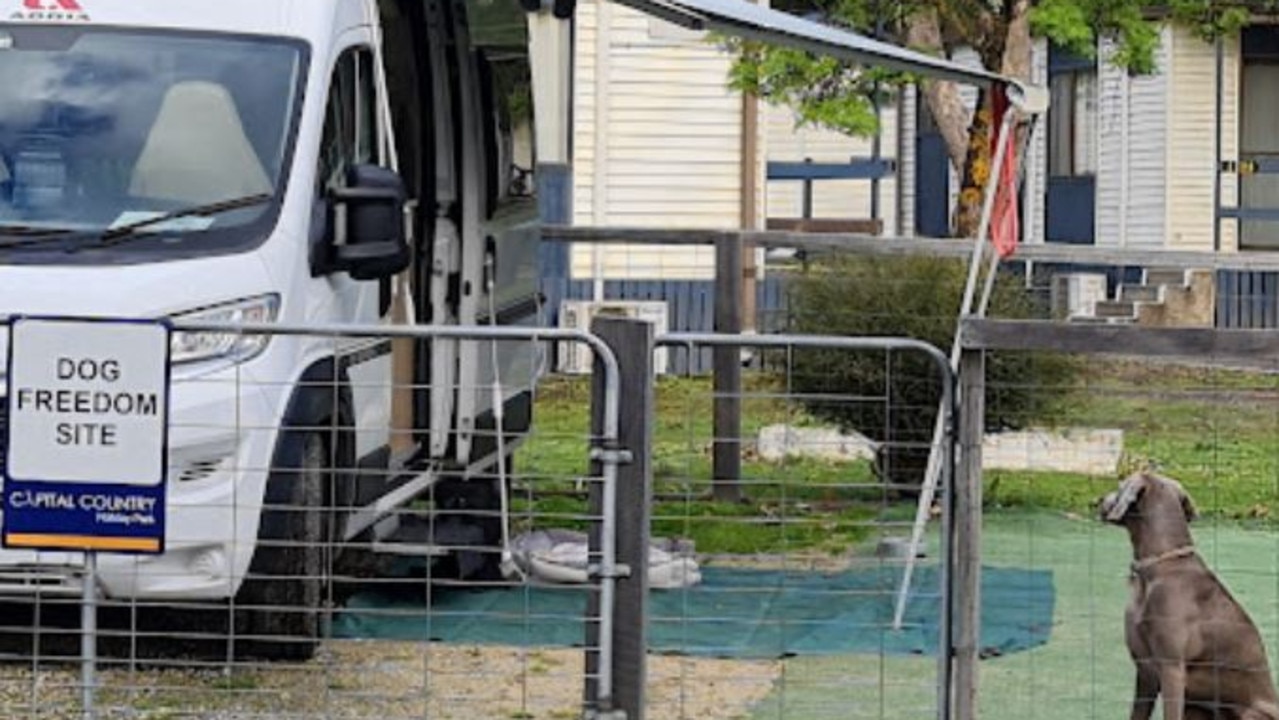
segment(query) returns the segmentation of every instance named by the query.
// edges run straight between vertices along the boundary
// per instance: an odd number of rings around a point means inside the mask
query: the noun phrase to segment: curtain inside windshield
[[[273,192],[279,184],[293,118],[301,60],[298,48],[283,42],[194,35],[172,35],[0,26],[0,223],[75,228],[110,227],[180,209]],[[217,217],[186,219],[186,230],[248,222],[265,211],[259,206]]]

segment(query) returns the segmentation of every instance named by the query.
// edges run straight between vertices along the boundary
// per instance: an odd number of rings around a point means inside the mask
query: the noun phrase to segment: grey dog
[[[1152,716],[1156,697],[1162,696],[1164,720],[1279,720],[1279,708],[1263,642],[1251,618],[1195,551],[1188,523],[1197,516],[1193,501],[1178,482],[1154,473],[1142,472],[1129,476],[1099,504],[1101,519],[1128,529],[1134,558],[1131,569],[1131,597],[1125,613],[1125,638],[1136,668],[1136,685],[1130,718],[1144,720]]]

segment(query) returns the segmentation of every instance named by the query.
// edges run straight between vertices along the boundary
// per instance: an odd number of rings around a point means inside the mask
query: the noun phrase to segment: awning
[[[768,43],[788,46],[857,63],[919,74],[928,77],[978,85],[1004,84],[1007,88],[1010,101],[1024,112],[1036,114],[1047,110],[1047,94],[1043,89],[979,68],[972,68],[842,29],[810,21],[791,14],[770,9],[741,0],[613,0],[621,4],[693,30],[713,31]]]

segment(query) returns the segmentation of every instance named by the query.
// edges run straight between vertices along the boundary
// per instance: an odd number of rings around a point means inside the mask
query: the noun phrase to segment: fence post
[[[956,720],[974,720],[977,716],[977,700],[981,625],[980,621],[982,490],[982,445],[984,437],[985,356],[982,350],[963,349],[960,356],[959,375],[960,404],[958,440],[960,447],[960,456],[955,483],[955,519],[956,528],[953,596],[956,600],[954,622],[959,630],[955,636],[954,708]]]
[[[741,347],[716,345],[713,349],[713,478],[712,492],[715,499],[724,502],[738,502],[743,498],[740,485],[741,469]],[[742,333],[742,237],[735,233],[726,233],[717,240],[716,251],[715,316],[714,328],[716,333],[735,335]]]
[[[630,461],[618,468],[616,503],[616,546],[618,563],[628,569],[616,585],[612,646],[613,703],[610,709],[623,712],[627,720],[644,720],[647,636],[648,552],[650,545],[650,511],[652,500],[652,420],[654,416],[654,328],[651,323],[627,318],[596,317],[590,330],[612,349],[618,360],[620,375],[620,447],[631,455]],[[599,625],[587,619],[587,703],[597,700]],[[592,387],[592,434],[598,438],[603,422],[603,377],[596,371]],[[591,487],[590,517],[600,518],[604,509],[601,488],[596,484]],[[592,593],[588,605],[588,618],[596,618],[600,610],[598,593]],[[591,532],[591,554],[596,559],[599,546],[598,525]]]
[[[814,183],[810,167],[808,172],[802,181],[801,208],[801,217],[805,220],[812,219],[813,215],[813,199]],[[805,157],[804,163],[811,166],[813,162],[812,158]]]

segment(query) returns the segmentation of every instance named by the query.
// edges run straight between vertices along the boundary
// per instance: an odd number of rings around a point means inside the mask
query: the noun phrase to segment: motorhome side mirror
[[[333,229],[331,270],[346,271],[356,280],[376,280],[390,277],[407,268],[411,260],[404,230],[404,207],[406,194],[401,178],[394,171],[374,165],[355,165],[348,170],[346,186],[330,191],[329,227]]]

